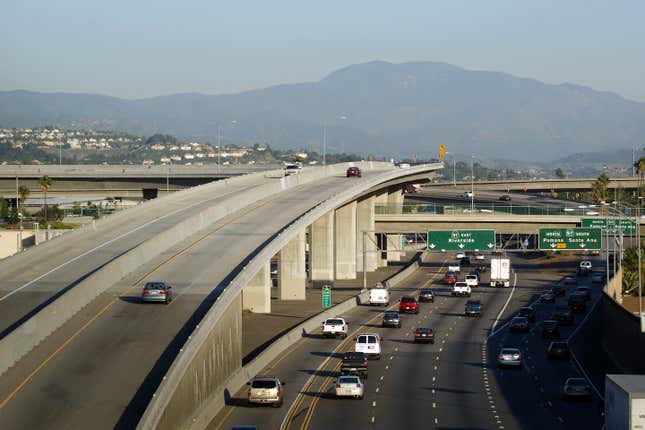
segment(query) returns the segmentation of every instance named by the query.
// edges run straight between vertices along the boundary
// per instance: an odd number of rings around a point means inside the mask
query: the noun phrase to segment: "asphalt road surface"
[[[547,345],[534,327],[528,334],[509,334],[505,322],[522,306],[534,301],[540,291],[574,272],[578,259],[573,257],[536,261],[513,255],[516,274],[514,288],[493,289],[483,286],[476,289],[471,298],[481,300],[485,310],[480,318],[462,316],[466,298],[451,297],[448,289],[439,282],[445,270],[439,261],[445,254],[433,256],[433,267],[424,267],[408,282],[392,293],[395,298],[431,284],[438,295],[434,303],[422,303],[419,315],[404,315],[401,329],[379,327],[383,309],[361,306],[343,316],[350,321],[350,330],[379,333],[383,338],[381,359],[369,361],[369,377],[365,382],[365,397],[361,400],[336,400],[333,395],[333,384],[337,376],[342,352],[352,348],[352,336],[346,341],[319,338],[314,334],[302,340],[262,373],[276,375],[286,382],[283,408],[250,407],[245,399],[245,389],[236,394],[235,401],[213,420],[210,429],[230,429],[233,425],[254,424],[260,429],[294,428],[328,429],[419,428],[457,429],[600,428],[596,401],[568,403],[561,399],[561,391],[565,378],[579,373],[572,362],[551,362],[545,359]],[[520,369],[498,369],[496,365],[497,350],[500,346],[521,347],[526,357],[525,365]],[[413,329],[421,326],[434,328],[437,338],[435,344],[413,344]],[[538,304],[538,325],[554,305]],[[565,328],[562,332],[565,337],[574,329]],[[593,299],[598,297],[598,286]],[[576,324],[583,319],[577,316]]]

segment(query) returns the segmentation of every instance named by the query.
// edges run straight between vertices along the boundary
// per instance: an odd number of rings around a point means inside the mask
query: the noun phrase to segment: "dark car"
[[[428,289],[421,289],[419,293],[419,301],[422,302],[434,302],[434,294],[432,290]]]
[[[461,259],[460,265],[463,266],[469,266],[471,263],[470,257],[468,256],[466,256],[462,258]]]
[[[590,385],[585,378],[568,378],[565,383],[563,390],[563,394],[565,398],[578,398],[591,399],[592,395],[592,390]]]
[[[542,338],[560,339],[560,335],[558,322],[554,320],[546,320],[542,323],[542,327],[541,334]]]
[[[540,302],[543,303],[554,303],[555,301],[555,295],[549,290],[546,291],[541,294],[540,298]]]
[[[574,325],[575,318],[570,308],[562,306],[558,306],[552,315],[552,319],[557,321],[561,325]]]
[[[566,288],[560,285],[553,285],[551,288],[551,292],[557,297],[564,296],[566,292]]]
[[[591,298],[591,289],[588,287],[581,286],[576,288],[576,293],[577,293],[585,297],[586,300],[590,300]]]
[[[400,299],[399,312],[404,313],[412,313],[419,314],[419,309],[417,300],[413,297],[409,296],[405,296]]]
[[[536,312],[534,308],[530,306],[525,306],[527,307],[522,307],[518,312],[517,316],[523,317],[527,319],[528,321],[533,322],[535,321],[536,316]]]
[[[467,316],[474,316],[481,317],[482,309],[482,305],[480,300],[468,300],[465,306],[464,315]]]
[[[513,317],[510,323],[509,326],[510,331],[515,332],[525,332],[529,330],[529,322],[527,318],[519,316]]]
[[[451,285],[457,282],[457,277],[455,272],[453,271],[449,271],[445,274],[443,282],[446,284]]]
[[[349,167],[346,172],[346,177],[361,177],[362,175],[361,170],[357,167]]]
[[[577,284],[577,277],[574,275],[566,275],[564,279],[564,283],[568,285],[573,285]]]
[[[393,311],[386,311],[383,315],[382,322],[382,326],[385,327],[394,327],[399,328],[401,327],[401,323],[400,316],[399,312]]]
[[[574,293],[569,295],[567,303],[569,308],[574,312],[584,312],[586,309],[586,302],[587,300],[585,296],[578,293]]]
[[[481,274],[482,273],[486,272],[488,270],[488,266],[484,264],[483,264],[476,266],[476,271]]]
[[[570,350],[567,341],[554,341],[550,343],[550,344],[547,350],[547,357],[550,359],[568,359],[570,356]]]
[[[500,202],[501,201],[505,201],[510,202],[512,199],[510,195],[506,194],[499,197]]]
[[[433,329],[429,328],[424,328],[420,327],[415,330],[415,334],[414,341],[416,343],[434,343],[434,334]]]
[[[345,375],[350,374],[363,376],[366,380],[368,373],[368,361],[366,356],[364,352],[346,352],[343,356],[341,364],[341,374]]]

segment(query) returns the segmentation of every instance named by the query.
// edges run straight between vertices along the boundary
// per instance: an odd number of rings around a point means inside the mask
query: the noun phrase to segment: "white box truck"
[[[633,430],[645,428],[645,375],[611,374],[607,374],[605,381],[605,430]]]
[[[506,287],[510,287],[510,258],[504,257],[492,257],[491,260],[490,283],[490,287],[496,287],[501,286]]]

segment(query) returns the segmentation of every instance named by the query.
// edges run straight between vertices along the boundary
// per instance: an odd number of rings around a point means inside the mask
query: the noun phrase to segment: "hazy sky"
[[[337,68],[377,59],[395,62],[431,60],[446,62],[469,69],[502,71],[551,83],[571,82],[618,93],[630,99],[645,101],[645,1],[632,0],[610,1],[573,0],[505,1],[359,1],[221,1],[215,0],[185,1],[0,0],[0,89],[102,93],[127,98],[137,98],[181,92],[226,93],[276,84],[318,80]]]

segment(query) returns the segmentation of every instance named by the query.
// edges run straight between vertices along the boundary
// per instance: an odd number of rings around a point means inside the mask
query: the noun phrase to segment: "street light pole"
[[[363,248],[363,290],[367,290],[367,284],[366,265],[366,254],[367,250],[366,249],[366,232],[364,231],[362,232],[363,236],[362,238]]]
[[[218,173],[220,173],[221,165],[220,166],[221,158],[221,127],[222,126],[218,125],[218,134],[217,138],[218,156]]]
[[[473,212],[474,208],[474,154],[471,154],[471,213]]]
[[[326,125],[324,125],[323,128],[323,165],[326,165]]]

